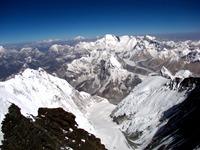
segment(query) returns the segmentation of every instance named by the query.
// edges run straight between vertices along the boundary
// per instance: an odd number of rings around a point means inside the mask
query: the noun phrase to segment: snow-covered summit
[[[81,40],[86,39],[82,36],[78,36],[73,39],[75,40]]]
[[[57,44],[55,44],[51,46],[49,50],[51,51],[58,52],[58,50],[60,46]]]
[[[3,46],[0,46],[0,52],[4,52],[5,50]]]
[[[161,76],[165,77],[169,79],[173,79],[173,75],[172,74],[167,68],[163,66],[160,71]]]
[[[61,53],[66,50],[73,48],[72,47],[66,44],[67,45],[61,45],[56,44],[52,45],[49,49],[49,52]]]
[[[191,76],[193,76],[192,72],[191,72],[188,70],[182,70],[178,71],[175,75],[175,77],[183,78],[187,78]]]
[[[31,52],[33,49],[30,47],[25,47],[21,49],[20,52]]]
[[[108,34],[106,34],[103,38],[96,40],[98,41],[92,42],[81,42],[77,44],[77,47],[81,48],[85,48],[89,50],[99,50],[97,49],[106,50],[112,50],[121,51],[130,50],[135,46],[136,42],[136,41],[135,37],[131,36],[126,36],[128,35],[123,36],[119,36],[119,37],[114,35]]]
[[[119,40],[117,36],[111,34],[107,34],[102,38],[105,39],[106,42],[113,42],[113,45],[115,42],[119,42]]]
[[[151,41],[156,39],[156,37],[147,35],[145,36],[144,37],[144,38]]]

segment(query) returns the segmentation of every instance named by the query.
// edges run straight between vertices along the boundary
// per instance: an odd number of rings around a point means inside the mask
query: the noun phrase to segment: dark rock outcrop
[[[100,139],[96,138],[94,135],[90,134],[84,130],[77,128],[77,124],[76,124],[74,115],[65,111],[61,108],[39,108],[38,112],[38,116],[34,117],[35,116],[29,116],[32,118],[27,118],[20,114],[20,108],[13,104],[9,107],[9,113],[5,117],[4,121],[2,123],[2,131],[4,134],[4,139],[0,148],[3,150],[39,150],[43,149],[50,150],[66,150],[70,149],[81,150],[104,150],[105,146],[100,143]]]

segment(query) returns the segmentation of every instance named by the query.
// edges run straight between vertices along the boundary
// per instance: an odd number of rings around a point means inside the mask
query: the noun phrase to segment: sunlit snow
[[[110,59],[112,65],[118,68],[122,67],[121,66],[121,65],[118,61],[114,56],[111,56]]]
[[[135,140],[134,143],[141,145],[138,149],[142,149],[149,144],[149,143],[156,132],[160,126],[162,126],[165,122],[160,123],[159,119],[161,118],[163,112],[167,110],[173,106],[181,102],[185,99],[185,92],[178,92],[175,90],[171,90],[168,86],[164,86],[171,80],[158,76],[149,76],[140,84],[136,86],[126,98],[118,104],[117,108],[114,112],[113,117],[123,116],[125,114],[126,116],[130,116],[128,120],[125,121],[121,124],[123,125],[122,130],[128,134],[141,132],[143,134],[138,138],[140,139]]]
[[[107,101],[103,101],[99,103],[95,103],[90,107],[88,108],[87,117],[94,127],[95,130],[91,132],[95,135],[102,140],[100,141],[105,145],[108,150],[127,150],[131,149],[128,145],[126,140],[122,132],[119,130],[120,126],[113,122],[111,118],[109,116],[111,112],[116,106],[112,104],[111,104]]]

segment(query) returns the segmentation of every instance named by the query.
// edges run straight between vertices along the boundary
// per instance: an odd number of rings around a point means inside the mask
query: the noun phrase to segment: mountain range
[[[131,90],[140,82],[142,78],[152,72],[154,73],[159,71],[164,66],[170,70],[173,74],[181,69],[188,70],[196,74],[200,74],[199,59],[199,55],[200,41],[182,41],[178,42],[170,41],[158,41],[155,37],[147,36],[116,36],[108,34],[103,37],[93,42],[81,41],[74,45],[62,45],[54,44],[48,49],[50,50],[44,52],[39,50],[38,48],[24,47],[19,51],[15,50],[5,50],[1,45],[0,56],[1,63],[0,66],[1,71],[0,78],[2,81],[14,74],[25,68],[36,69],[40,67],[49,73],[64,79],[68,81],[73,87],[81,91],[87,92],[93,95],[98,95],[108,99],[111,103],[116,104],[126,97]],[[116,65],[115,63],[120,64],[121,65]]]
[[[199,87],[200,61],[200,41],[163,41],[151,36],[116,36],[108,34],[94,41],[81,41],[82,37],[75,39],[80,41],[75,44],[68,44],[62,45],[53,43],[47,51],[41,51],[36,47],[24,47],[19,50],[7,49],[0,47],[0,78],[2,82],[0,82],[0,101],[2,108],[0,112],[0,117],[2,131],[0,136],[1,146],[2,149],[12,149],[13,145],[9,145],[9,140],[21,143],[24,137],[29,140],[37,137],[41,139],[44,133],[43,141],[39,146],[44,148],[61,149],[84,149],[84,143],[93,144],[94,149],[179,149],[186,147],[189,149],[197,149],[200,144],[199,140],[199,124],[196,120],[199,115],[199,96],[198,91]],[[14,133],[18,134],[21,126],[28,126],[26,130],[33,129],[24,133],[21,139],[11,135],[9,130],[17,128]],[[61,145],[50,144],[50,141],[56,139],[60,141]],[[13,125],[12,122],[15,124],[17,118],[22,120],[22,124]],[[44,124],[47,122],[53,122],[50,128]],[[69,122],[68,128],[63,129],[63,124],[67,124]],[[28,133],[33,133],[34,137],[27,137]],[[56,136],[61,130],[63,134],[62,136]],[[68,121],[63,117],[70,116]],[[84,132],[83,137],[78,134]],[[48,129],[48,135],[44,132]],[[54,112],[59,115],[55,117]],[[48,138],[55,135],[55,138]],[[28,142],[24,142],[26,147]],[[80,147],[73,146],[80,145]]]

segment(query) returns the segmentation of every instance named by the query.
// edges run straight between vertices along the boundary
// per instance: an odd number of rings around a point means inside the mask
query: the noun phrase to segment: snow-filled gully
[[[93,134],[99,138],[101,139],[102,144],[104,144],[108,150],[129,150],[133,148],[129,147],[124,135],[123,134],[120,130],[120,126],[113,122],[111,118],[109,116],[111,112],[116,106],[111,104],[110,103],[106,101],[103,101],[99,103],[95,103],[90,107],[88,108],[87,113],[86,115],[89,121],[91,122],[95,129],[93,130]]]

